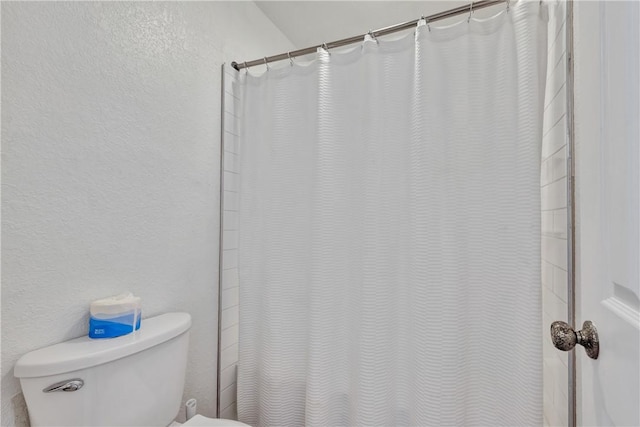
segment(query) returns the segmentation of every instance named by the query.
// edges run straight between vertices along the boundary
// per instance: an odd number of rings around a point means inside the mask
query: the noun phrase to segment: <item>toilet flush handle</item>
[[[76,391],[83,387],[84,383],[83,379],[75,378],[76,379],[67,380],[56,383],[43,389],[45,393],[62,391],[67,392],[71,392]]]

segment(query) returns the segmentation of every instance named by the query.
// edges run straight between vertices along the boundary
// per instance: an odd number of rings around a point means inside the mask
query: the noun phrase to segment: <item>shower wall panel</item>
[[[222,139],[224,148],[222,218],[222,236],[220,300],[220,322],[219,405],[220,417],[228,419],[237,419],[236,398],[236,383],[238,352],[238,326],[239,316],[238,297],[239,293],[237,248],[238,242],[237,212],[238,200],[238,149],[239,137],[240,101],[233,89],[239,72],[225,64],[224,71],[224,106],[223,119],[224,123]]]
[[[568,419],[568,405],[567,392],[568,382],[567,353],[554,349],[549,336],[549,324],[557,319],[567,321],[567,205],[566,152],[567,148],[566,89],[566,1],[556,1],[549,2],[548,49],[548,64],[543,131],[541,177],[542,239],[542,275],[543,321],[542,325],[544,362],[543,368],[544,412],[545,426],[566,426]]]

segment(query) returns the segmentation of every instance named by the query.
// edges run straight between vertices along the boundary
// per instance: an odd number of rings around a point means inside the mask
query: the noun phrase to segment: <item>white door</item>
[[[593,322],[599,334],[600,352],[597,360],[589,359],[581,346],[576,347],[577,377],[577,425],[640,426],[640,283],[639,274],[640,256],[639,231],[640,197],[639,102],[640,3],[636,1],[576,1],[574,10],[575,64],[576,217],[577,233],[576,327],[580,327],[585,319]]]

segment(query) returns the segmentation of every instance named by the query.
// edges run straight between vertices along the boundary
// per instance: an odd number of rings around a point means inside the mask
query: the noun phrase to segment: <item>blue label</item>
[[[92,316],[90,317],[89,334],[89,338],[112,338],[128,334],[132,332],[132,326],[134,319],[133,313],[126,315],[112,318],[107,320],[103,319],[99,319]],[[141,319],[139,314],[136,323],[136,330],[140,329]]]

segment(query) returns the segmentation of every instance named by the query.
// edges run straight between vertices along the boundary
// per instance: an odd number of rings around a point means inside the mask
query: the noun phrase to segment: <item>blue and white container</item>
[[[119,295],[94,301],[90,306],[90,315],[89,338],[111,338],[129,334],[140,328],[141,320],[141,298],[135,296],[131,293],[124,293]]]

